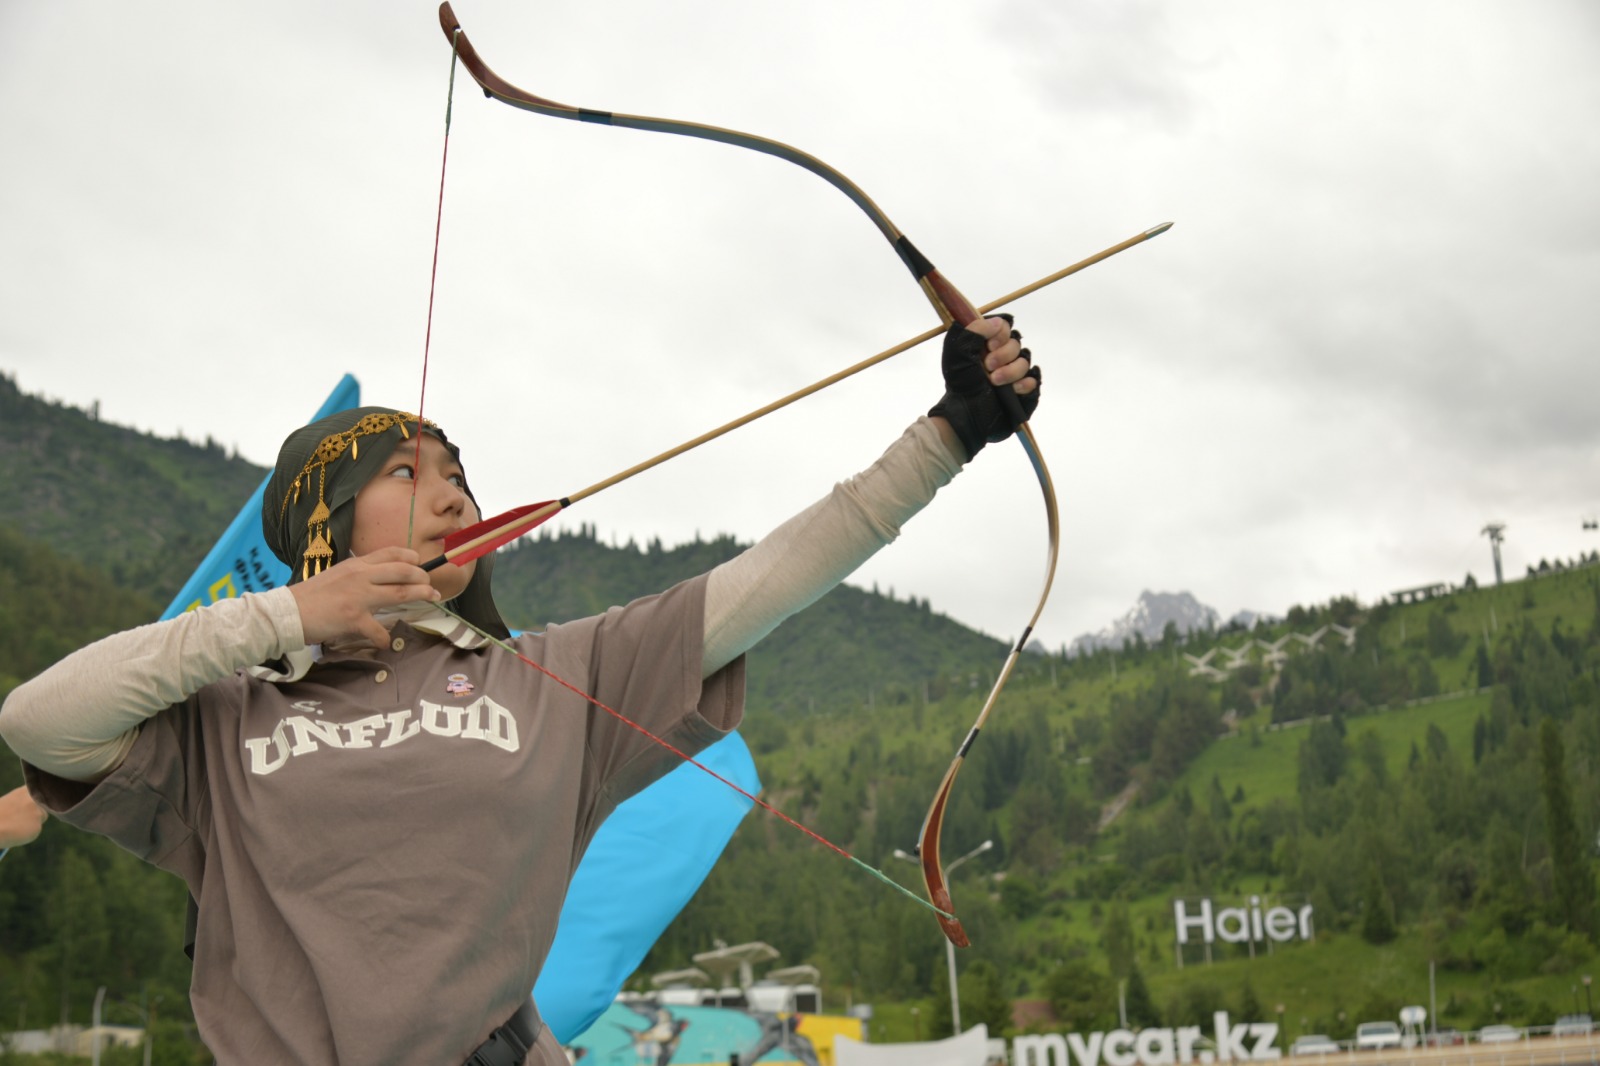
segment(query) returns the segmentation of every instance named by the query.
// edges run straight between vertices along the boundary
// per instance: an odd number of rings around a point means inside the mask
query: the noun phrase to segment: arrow
[[[863,371],[943,333],[947,327],[941,324],[828,376],[579,491],[562,498],[517,507],[463,529],[445,538],[446,552],[424,563],[422,569],[431,571],[449,563],[462,566],[523,535],[571,505]],[[996,299],[975,310],[980,316],[1010,303],[1165,232],[1173,223],[1162,223]]]

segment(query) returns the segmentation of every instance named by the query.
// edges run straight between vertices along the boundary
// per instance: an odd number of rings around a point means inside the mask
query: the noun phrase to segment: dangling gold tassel
[[[332,515],[324,500],[326,472],[324,467],[319,483],[319,500],[307,521],[309,542],[303,557],[302,578],[306,579],[325,570],[331,564],[334,554],[330,539],[327,534],[326,524]]]

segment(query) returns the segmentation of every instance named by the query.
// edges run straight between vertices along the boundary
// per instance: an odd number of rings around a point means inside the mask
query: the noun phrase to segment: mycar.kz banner
[[[1201,1026],[1143,1029],[1138,1032],[1119,1028],[1107,1032],[1025,1035],[1013,1039],[1011,1062],[1013,1066],[1174,1066],[1180,1064],[1273,1061],[1283,1056],[1276,1044],[1279,1030],[1278,1023],[1260,1022],[1231,1024],[1227,1011],[1214,1013],[1212,1031],[1208,1035]]]

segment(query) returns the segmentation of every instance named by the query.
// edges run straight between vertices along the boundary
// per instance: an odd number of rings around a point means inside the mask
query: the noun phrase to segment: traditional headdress
[[[349,554],[354,516],[353,498],[378,473],[396,446],[407,440],[418,426],[417,415],[381,407],[364,407],[331,415],[292,433],[283,444],[263,501],[262,522],[264,537],[276,556],[291,569],[290,585],[308,579]],[[509,633],[493,601],[491,590],[492,555],[481,557],[465,591],[447,606],[482,629],[505,638]],[[460,452],[434,423],[423,420],[420,430],[440,440],[459,464]],[[463,481],[467,496],[477,503]]]

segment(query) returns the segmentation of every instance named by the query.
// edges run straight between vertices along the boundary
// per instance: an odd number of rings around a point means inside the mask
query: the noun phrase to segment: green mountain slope
[[[265,473],[211,441],[198,445],[181,440],[167,440],[98,421],[90,413],[21,393],[11,378],[0,373],[0,497],[8,502],[8,522],[25,536],[49,545],[57,552],[103,571],[122,587],[165,603],[176,593]]]

